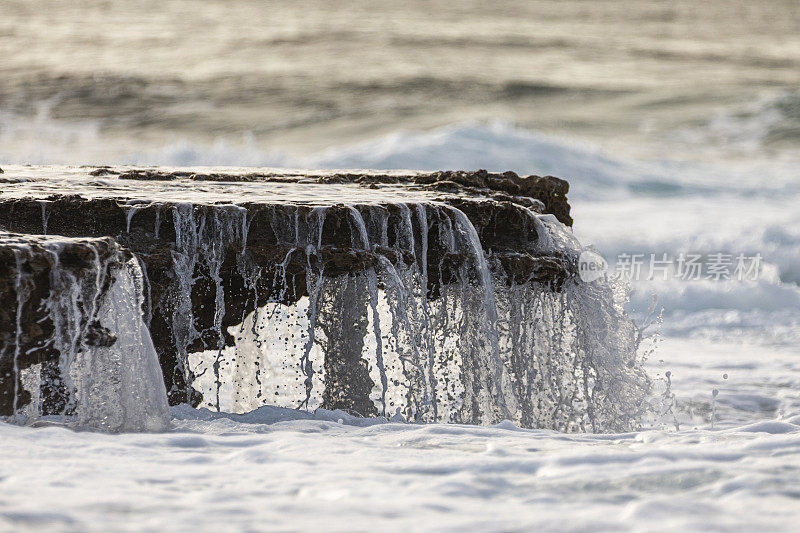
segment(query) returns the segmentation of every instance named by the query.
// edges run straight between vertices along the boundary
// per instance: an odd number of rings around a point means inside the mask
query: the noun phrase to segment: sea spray
[[[243,251],[246,244],[247,228],[247,213],[245,209],[232,205],[216,207],[212,209],[196,209],[190,202],[174,206],[172,214],[175,236],[175,244],[172,253],[176,284],[171,296],[174,300],[174,311],[171,325],[177,357],[176,373],[182,377],[181,382],[186,383],[187,391],[178,391],[175,384],[169,394],[183,393],[192,398],[191,384],[193,377],[187,362],[189,348],[195,341],[209,335],[215,336],[217,353],[213,367],[215,379],[215,407],[219,410],[220,370],[221,352],[225,345],[222,327],[222,320],[225,314],[225,296],[220,275],[220,269],[224,260],[225,251],[231,242],[237,243]],[[210,331],[198,331],[195,326],[192,297],[192,292],[196,282],[195,271],[199,268],[203,268],[213,284],[213,323]]]
[[[4,341],[0,358],[13,357],[12,373],[4,373],[0,389],[7,392],[9,377],[13,384],[13,399],[6,419],[22,423],[46,422],[113,432],[130,431],[160,431],[168,426],[169,414],[160,366],[142,313],[144,278],[136,260],[110,239],[70,239],[62,237],[37,237],[2,233],[0,243],[5,253],[12,253],[15,259],[13,269],[6,273],[14,279],[16,334],[12,342]]]
[[[402,415],[408,420],[491,424],[508,418],[520,425],[570,431],[624,431],[638,428],[646,408],[650,383],[640,364],[637,331],[620,302],[619,289],[605,278],[586,283],[574,274],[558,285],[534,279],[519,281],[504,273],[496,258],[483,249],[474,226],[462,211],[451,206],[430,202],[398,206],[362,204],[347,206],[350,241],[343,245],[364,259],[351,273],[332,275],[321,264],[332,245],[323,239],[323,227],[332,207],[320,207],[296,218],[286,242],[290,254],[301,250],[305,257],[308,294],[293,304],[283,302],[279,295],[228,330],[235,343],[214,354],[208,351],[190,356],[198,378],[193,385],[204,394],[204,405],[225,411],[244,412],[265,404],[306,408],[343,408],[359,415]],[[555,255],[574,262],[583,249],[569,229],[552,217],[529,212],[537,238],[535,253]],[[217,356],[228,362],[230,371],[208,372]],[[278,276],[286,276],[285,263]]]
[[[116,341],[110,346],[100,346],[81,352],[75,363],[78,384],[77,389],[78,395],[76,412],[78,425],[112,431],[162,431],[168,426],[169,414],[161,371],[149,333],[141,317],[143,284],[141,272],[135,260],[130,259],[113,274],[114,278],[97,314],[98,322],[114,334]]]

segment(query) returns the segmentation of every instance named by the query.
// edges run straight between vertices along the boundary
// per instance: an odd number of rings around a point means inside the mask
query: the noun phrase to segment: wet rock
[[[98,167],[91,175],[107,175],[118,174],[119,178],[127,180],[170,181],[185,179],[200,181],[243,182],[276,182],[285,183],[310,182],[337,184],[358,184],[366,186],[377,186],[381,184],[405,184],[409,186],[424,186],[433,190],[455,194],[478,195],[488,193],[500,194],[508,201],[529,206],[536,200],[542,203],[546,212],[554,214],[561,223],[571,226],[570,208],[566,198],[569,188],[568,181],[551,176],[534,176],[520,177],[515,172],[490,173],[485,170],[469,171],[443,171],[428,173],[317,173],[311,172],[299,173],[249,172],[231,173],[217,172],[199,173],[185,170],[133,169],[121,172],[105,167]]]
[[[572,224],[566,197],[568,183],[558,178],[491,173],[484,170],[417,173],[232,172],[117,168],[103,166],[85,170],[86,180],[101,176],[121,184],[107,195],[54,194],[41,197],[0,197],[0,228],[27,234],[47,233],[72,237],[105,237],[107,254],[119,253],[113,239],[137,257],[146,275],[146,303],[144,311],[161,364],[170,402],[198,404],[200,398],[190,385],[194,378],[186,363],[186,354],[232,346],[235,340],[227,329],[240,324],[248,313],[273,301],[291,305],[310,295],[309,280],[321,277],[332,280],[349,279],[363,290],[365,272],[415,268],[426,275],[426,297],[436,301],[447,286],[456,283],[482,284],[481,274],[464,249],[453,248],[460,225],[455,209],[464,214],[475,230],[493,274],[512,284],[537,283],[557,292],[574,271],[573,259],[539,251],[535,214],[550,213],[567,226]],[[157,182],[190,182],[222,182],[256,183],[266,188],[288,184],[352,184],[369,191],[392,185],[423,193],[431,202],[380,201],[322,206],[318,203],[242,201],[236,205],[185,204],[182,198],[143,201],[138,183]],[[331,330],[331,361],[326,363],[332,390],[326,392],[326,407],[347,409],[364,415],[373,414],[366,393],[373,385],[360,363],[359,341],[346,336],[340,338]],[[49,358],[43,342],[50,330],[46,321],[39,323],[33,307],[25,307],[23,346],[35,348],[27,364]],[[9,262],[4,260],[5,278],[0,265],[0,284],[6,282],[0,314],[0,333],[7,342],[16,329]],[[32,302],[41,301],[48,289],[46,273],[51,264],[43,254],[32,254],[24,267],[39,276]],[[92,252],[77,245],[65,249],[58,258],[63,267],[81,273],[93,259]],[[362,329],[366,303],[356,297],[350,318],[328,313],[324,320]],[[115,341],[113,333],[90,323],[85,338],[87,345],[106,346]]]
[[[93,321],[87,326],[84,341],[88,346],[99,347],[111,347],[117,340],[117,336],[108,329],[100,325],[99,321]]]
[[[53,340],[57,330],[50,308],[66,288],[55,282],[60,277],[92,284],[100,298],[108,288],[114,270],[132,256],[109,238],[69,240],[17,234],[0,231],[0,416],[13,414],[14,406],[21,407],[31,400],[30,392],[22,387],[20,372],[36,364],[41,364],[41,390],[43,414],[60,414],[66,405],[68,392],[59,383],[59,353]],[[91,318],[91,303],[78,299],[77,310],[82,318],[73,327],[84,334],[78,341],[88,346],[111,346],[117,338]]]

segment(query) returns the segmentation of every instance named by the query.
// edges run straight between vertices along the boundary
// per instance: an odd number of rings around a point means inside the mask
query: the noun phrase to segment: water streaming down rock
[[[188,355],[187,348],[196,340],[211,337],[211,345],[215,341],[218,352],[213,365],[216,388],[215,406],[219,411],[219,389],[221,385],[219,377],[219,352],[226,346],[222,328],[222,321],[225,314],[225,300],[220,273],[226,248],[233,242],[243,247],[246,240],[246,210],[235,206],[223,206],[210,210],[201,210],[196,213],[193,204],[183,203],[172,207],[175,241],[172,257],[176,283],[175,290],[170,294],[174,299],[174,308],[172,328],[177,354],[176,368],[188,384],[191,380],[191,374],[186,363]],[[213,304],[213,317],[209,328],[198,330],[194,321],[192,295],[193,290],[197,291],[195,273],[198,269],[203,271],[203,279],[210,281],[209,286],[202,289],[206,294],[199,296],[204,301],[203,306]],[[169,392],[176,393],[174,388]]]
[[[543,427],[566,430],[622,430],[636,426],[642,414],[648,381],[637,360],[635,331],[613,289],[602,281],[586,284],[573,275],[554,288],[553,281],[517,280],[503,271],[503,258],[485,255],[475,228],[463,212],[452,206],[430,203],[395,206],[370,204],[323,208],[295,217],[294,241],[285,242],[288,256],[303,251],[308,294],[293,304],[276,300],[259,309],[231,331],[236,343],[221,354],[230,364],[230,371],[204,384],[197,382],[209,407],[218,407],[219,395],[208,397],[213,388],[227,392],[222,408],[228,411],[247,411],[265,403],[308,408],[339,408],[366,416],[401,414],[410,420],[488,423],[509,419],[527,427]],[[559,222],[529,214],[547,238],[538,253],[558,253],[563,261],[581,252],[568,230]],[[211,352],[193,358],[200,374],[213,366]],[[326,256],[330,247],[345,255],[334,260]],[[348,243],[330,243],[339,235],[347,235]],[[289,279],[278,279],[276,286],[290,287]],[[288,273],[285,260],[277,278]],[[435,260],[427,256],[430,247]]]
[[[580,245],[571,234],[565,182],[556,179],[475,173],[393,174],[204,174],[147,170],[120,171],[104,168],[92,172],[116,176],[114,193],[93,189],[91,197],[48,196],[46,220],[38,202],[35,220],[27,195],[5,202],[0,224],[27,232],[46,221],[51,231],[69,235],[110,235],[132,250],[146,272],[146,311],[171,403],[188,402],[226,411],[247,411],[266,404],[303,408],[342,409],[365,416],[402,414],[408,420],[489,423],[510,419],[524,426],[569,430],[625,430],[639,425],[648,383],[636,354],[636,333],[621,306],[620,295],[603,280],[585,284],[575,274]],[[197,194],[192,204],[182,197],[189,184]],[[204,190],[218,201],[232,202],[218,205],[203,199]],[[110,196],[127,187],[135,197]]]
[[[111,431],[150,431],[166,429],[169,419],[161,372],[149,333],[142,319],[142,274],[135,259],[111,239],[69,239],[61,237],[40,237],[0,232],[0,244],[3,309],[0,313],[4,331],[13,331],[13,337],[4,335],[0,349],[0,414],[21,422],[31,422],[43,417],[73,426]]]

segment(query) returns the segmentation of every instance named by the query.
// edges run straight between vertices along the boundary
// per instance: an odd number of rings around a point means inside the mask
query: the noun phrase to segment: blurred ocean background
[[[738,156],[772,156],[797,149],[800,138],[800,5],[793,0],[760,2],[729,0],[694,1],[603,0],[460,2],[431,1],[385,2],[256,2],[240,0],[24,1],[0,1],[0,109],[2,113],[2,158],[28,162],[138,162],[270,164],[380,137],[399,130],[426,131],[451,124],[501,122],[567,140],[590,142],[619,157],[717,159]],[[510,153],[491,152],[486,160],[461,153],[455,161],[536,170],[536,158],[523,159]],[[405,161],[385,153],[365,162],[400,164]],[[496,134],[488,130],[481,135],[490,146]]]
[[[302,168],[487,169],[554,175],[570,180],[575,233],[586,246],[592,244],[613,264],[620,253],[677,257],[692,252],[706,258],[715,253],[764,257],[757,280],[683,280],[672,273],[667,278],[634,281],[631,310],[642,321],[654,297],[663,311],[659,340],[648,366],[658,383],[667,383],[677,396],[676,420],[683,430],[721,428],[734,432],[764,420],[800,420],[800,3],[794,0],[255,2],[242,0],[0,1],[0,164],[245,165]],[[792,449],[792,456],[756,467],[757,475],[738,477],[736,464],[713,471],[717,459],[690,446],[675,451],[674,460],[707,473],[674,487],[690,491],[682,506],[704,499],[697,516],[723,516],[766,496],[755,507],[773,512],[797,504],[800,441],[789,424],[753,429],[768,433],[794,432],[791,444],[769,440],[766,454]],[[718,441],[707,433],[679,434],[667,446],[703,442],[712,450]],[[732,439],[732,453],[756,453],[748,448],[749,429],[720,439]],[[630,516],[671,516],[677,507],[641,508]],[[654,489],[637,485],[638,481],[610,486],[642,495]],[[600,507],[589,507],[587,525],[604,513]],[[726,504],[710,502],[738,494]]]

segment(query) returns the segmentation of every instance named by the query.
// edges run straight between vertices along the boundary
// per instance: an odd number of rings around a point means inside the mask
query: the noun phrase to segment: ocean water
[[[267,407],[242,416],[173,407],[172,430],[159,434],[107,435],[61,428],[0,426],[0,529],[96,530],[177,529],[299,530],[576,530],[791,530],[800,516],[800,98],[800,10],[795,2],[582,2],[412,3],[390,7],[369,3],[253,5],[243,2],[1,2],[0,9],[0,164],[95,163],[403,169],[483,169],[557,175],[570,181],[575,234],[609,261],[609,275],[627,274],[626,257],[639,256],[641,272],[633,282],[629,310],[652,333],[647,368],[655,383],[654,404],[670,407],[631,434],[562,434],[503,425],[488,427],[419,425],[320,411],[313,415]],[[743,279],[720,279],[707,269],[715,262],[733,275],[736,257],[759,258],[757,271]],[[680,274],[679,257],[700,256],[702,279]],[[667,271],[650,269],[650,260],[666,258]]]

